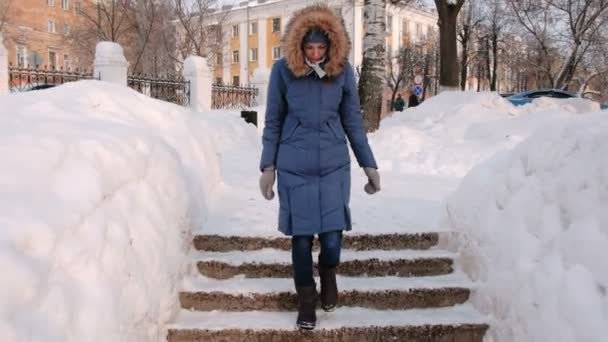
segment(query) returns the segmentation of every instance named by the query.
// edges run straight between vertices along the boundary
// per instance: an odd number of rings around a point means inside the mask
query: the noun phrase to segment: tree
[[[608,0],[546,0],[541,2],[536,0],[507,0],[513,14],[523,31],[528,34],[537,42],[539,49],[536,63],[530,63],[547,75],[552,87],[567,89],[585,55],[594,44],[599,30],[608,23]],[[563,56],[556,52],[564,50],[568,52]]]
[[[479,9],[476,5],[478,3],[471,1],[469,1],[467,6],[463,9],[458,22],[458,40],[461,45],[460,72],[460,89],[465,91],[468,77],[468,70],[470,59],[471,49],[471,41],[475,31],[482,21],[481,15]]]
[[[463,5],[465,0],[435,0],[436,7],[438,12],[438,23],[440,35],[440,87],[444,90],[450,90],[457,89],[459,84],[459,73],[456,32],[457,32],[457,22],[458,14]]]
[[[175,4],[175,8],[179,29],[181,33],[176,49],[179,54],[176,59],[183,60],[189,55],[193,55],[206,57],[210,61],[215,61],[215,57],[221,54],[224,42],[223,27],[228,12],[223,13],[217,13],[216,9],[220,3],[216,0],[174,0]]]
[[[507,23],[506,16],[506,9],[504,6],[504,0],[485,0],[486,4],[484,11],[485,12],[487,36],[486,34],[488,51],[487,52],[487,56],[488,60],[486,64],[488,68],[487,78],[490,85],[490,91],[497,91],[497,86],[499,63],[499,45],[503,31]]]
[[[364,0],[364,10],[363,8],[365,34],[363,41],[363,55],[361,71],[361,75],[358,86],[358,90],[361,101],[362,112],[365,126],[367,131],[370,132],[377,130],[379,126],[382,107],[382,95],[384,87],[385,59],[386,30],[385,17],[385,9],[386,3],[382,0]]]

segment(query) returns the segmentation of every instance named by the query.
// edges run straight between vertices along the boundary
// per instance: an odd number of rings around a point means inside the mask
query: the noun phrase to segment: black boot
[[[337,303],[337,299],[338,293],[336,279],[336,266],[329,268],[325,267],[319,262],[319,271],[321,286],[321,306],[323,310],[327,312],[331,312],[335,310]]]
[[[298,300],[298,315],[296,324],[299,329],[311,330],[315,328],[316,322],[316,314],[317,294],[315,286],[308,286],[306,287],[296,287],[296,289]]]

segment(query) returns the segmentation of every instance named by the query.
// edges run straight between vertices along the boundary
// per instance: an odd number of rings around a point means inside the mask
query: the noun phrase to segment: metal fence
[[[243,109],[256,106],[257,105],[256,98],[258,94],[258,89],[252,86],[239,86],[219,84],[214,84],[212,87],[212,109]]]
[[[11,92],[19,92],[46,88],[70,82],[86,79],[94,79],[93,72],[88,70],[64,70],[63,68],[57,69],[53,68],[49,69],[45,66],[41,68],[40,67],[20,66],[15,67],[9,64],[9,88]]]
[[[163,77],[149,77],[146,75],[129,75],[127,78],[127,83],[129,87],[141,93],[156,99],[162,100],[184,106],[189,106],[190,100],[190,81],[187,81],[180,77],[167,76]]]

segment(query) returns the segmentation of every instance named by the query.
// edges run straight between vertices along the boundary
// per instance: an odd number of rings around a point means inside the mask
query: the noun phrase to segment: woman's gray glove
[[[273,186],[275,181],[275,166],[269,166],[264,169],[261,176],[259,181],[261,193],[266,200],[273,200],[274,196]]]
[[[380,177],[378,171],[374,168],[368,167],[364,167],[364,171],[365,173],[368,178],[368,182],[364,187],[365,192],[371,195],[381,190],[380,183]]]

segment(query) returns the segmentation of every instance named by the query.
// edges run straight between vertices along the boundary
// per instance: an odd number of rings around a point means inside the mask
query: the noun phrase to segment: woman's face
[[[326,54],[327,50],[327,48],[326,44],[322,43],[307,43],[304,45],[304,49],[305,55],[310,62],[315,63],[319,62]]]

